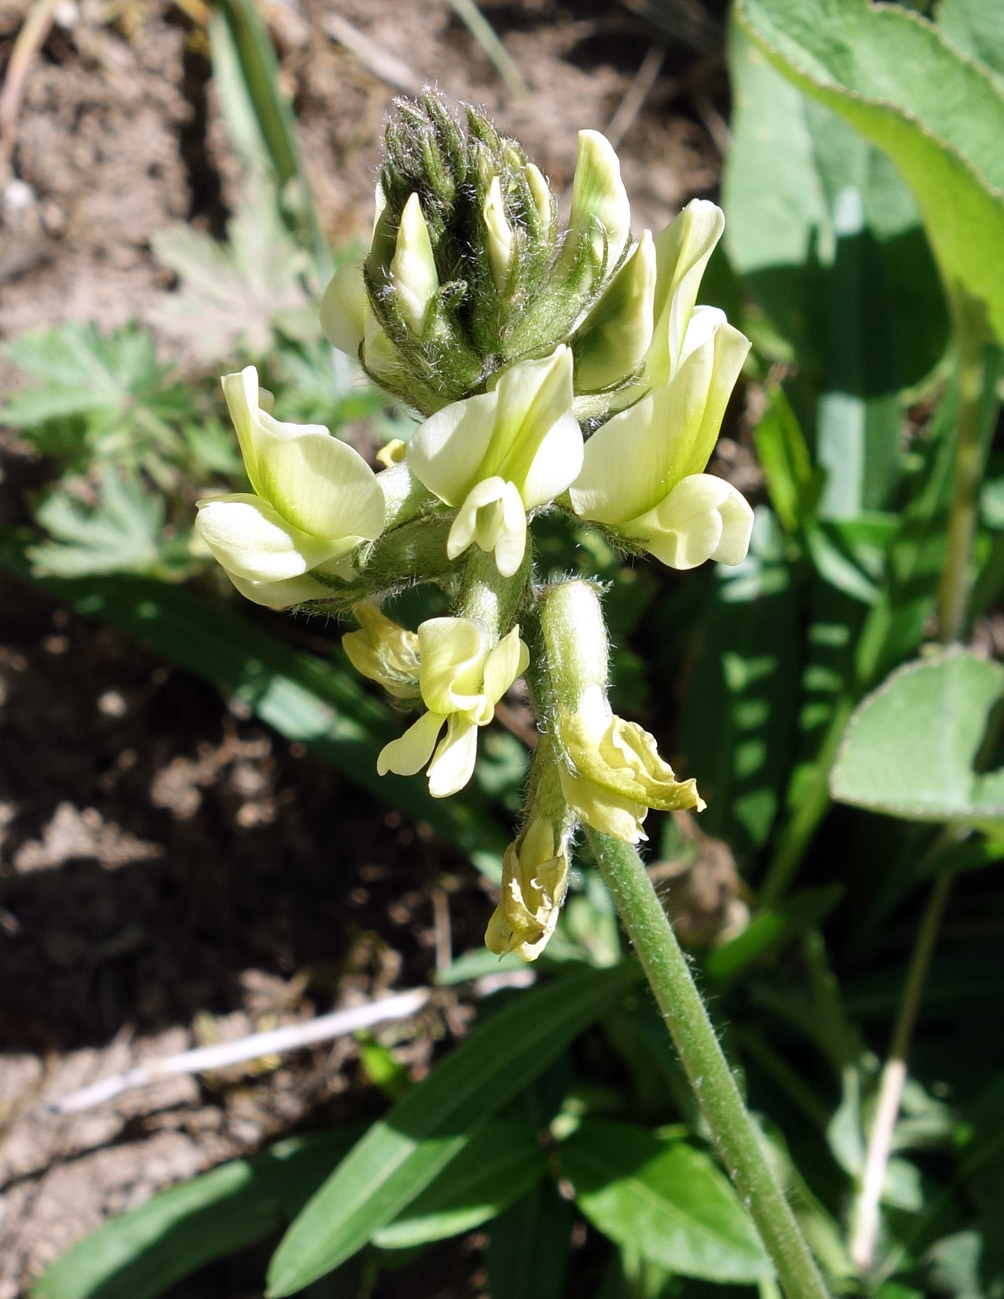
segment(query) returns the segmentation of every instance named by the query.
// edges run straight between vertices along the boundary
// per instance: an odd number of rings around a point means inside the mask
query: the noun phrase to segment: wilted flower
[[[419,641],[417,635],[389,619],[375,605],[360,602],[352,611],[363,629],[343,635],[342,644],[348,659],[360,674],[379,683],[396,699],[417,699],[420,694],[419,680],[420,668]]]
[[[362,542],[379,538],[384,526],[385,499],[373,471],[357,453],[322,426],[282,423],[272,418],[272,394],[259,388],[256,368],[250,366],[240,373],[224,376],[223,387],[253,492],[229,494],[200,501],[196,529],[239,591],[254,602],[274,607],[288,607],[329,596],[333,580],[352,576],[351,554]]]
[[[474,770],[477,728],[488,724],[493,718],[495,705],[526,668],[530,657],[516,626],[494,646],[472,620],[446,617],[427,620],[418,629],[419,686],[422,699],[428,710],[398,739],[385,746],[378,757],[378,773],[415,774],[428,763],[429,790],[434,797],[446,797],[466,786]],[[439,739],[445,724],[447,734]]]
[[[513,950],[526,961],[535,960],[552,936],[567,887],[569,866],[566,844],[549,819],[533,819],[518,842],[509,845],[504,856],[500,900],[487,927],[485,942],[490,951],[501,957]]]
[[[693,780],[678,782],[671,767],[659,756],[655,739],[638,724],[626,721],[612,713],[603,691],[594,684],[581,694],[575,712],[558,712],[556,733],[569,763],[561,770],[561,786],[566,800],[586,824],[599,831],[633,843],[645,838],[642,827],[649,809],[673,810],[705,807]]]

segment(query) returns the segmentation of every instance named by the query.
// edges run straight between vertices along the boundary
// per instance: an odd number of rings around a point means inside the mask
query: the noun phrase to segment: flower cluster
[[[631,237],[629,204],[615,151],[597,132],[581,132],[567,229],[559,229],[556,200],[540,171],[476,109],[457,121],[435,95],[399,104],[388,129],[371,242],[365,257],[342,264],[323,297],[320,325],[330,342],[357,359],[372,379],[419,414],[418,427],[379,474],[324,428],[278,423],[252,369],[225,378],[224,385],[252,491],[202,501],[197,529],[238,590],[261,604],[352,610],[361,628],[344,636],[344,651],[357,670],[421,713],[379,756],[379,770],[411,775],[425,768],[433,797],[461,791],[475,770],[477,735],[518,677],[526,673],[545,734],[536,749],[521,832],[503,861],[501,899],[486,936],[491,950],[535,958],[553,932],[567,885],[570,842],[578,824],[637,843],[648,809],[702,808],[693,780],[679,782],[642,727],[613,715],[607,701],[607,636],[597,591],[583,580],[540,587],[535,577],[530,523],[551,508],[598,527],[626,552],[647,553],[675,569],[742,561],[749,545],[753,511],[733,486],[705,470],[750,344],[715,308],[696,305],[701,277],[724,226],[721,210],[696,199],[660,234]],[[429,618],[412,633],[383,614],[381,603],[403,587],[423,580],[441,586],[450,616]]]

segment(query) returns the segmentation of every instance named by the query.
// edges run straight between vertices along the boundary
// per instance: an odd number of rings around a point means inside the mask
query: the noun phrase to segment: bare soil
[[[476,873],[438,842],[254,721],[212,689],[48,600],[36,590],[6,578],[0,584],[0,1225],[0,1299],[15,1299],[53,1258],[108,1216],[138,1205],[157,1190],[293,1131],[378,1111],[383,1102],[361,1073],[352,1040],[249,1069],[160,1083],[76,1118],[53,1118],[38,1102],[151,1057],[297,1020],[394,989],[427,984],[446,943],[457,953],[477,947],[492,902]],[[515,100],[446,0],[285,0],[266,9],[298,114],[312,189],[331,240],[345,240],[368,226],[381,126],[395,77],[485,105],[561,188],[571,179],[579,127],[607,128],[653,44],[666,46],[661,70],[628,123],[621,148],[637,226],[661,227],[690,195],[712,191],[718,175],[724,88],[713,35],[704,54],[659,30],[642,7],[532,0],[482,5],[531,89]],[[240,174],[219,115],[203,29],[166,0],[64,0],[29,75],[0,168],[0,340],[70,318],[111,327],[133,318],[156,324],[172,284],[149,250],[153,234],[181,220],[221,234]],[[381,1032],[418,1076],[470,1018],[458,1001],[445,1000],[417,1019]],[[477,1240],[429,1255],[422,1299],[476,1294]],[[259,1294],[259,1259],[209,1270],[176,1290],[179,1296]],[[34,470],[8,438],[0,518],[17,519],[19,486]],[[19,0],[0,0],[0,59],[7,62],[26,10]],[[331,37],[330,12],[371,41],[364,59]],[[402,1277],[379,1294],[414,1294]],[[694,8],[663,6],[682,23]],[[0,388],[15,378],[0,365]]]

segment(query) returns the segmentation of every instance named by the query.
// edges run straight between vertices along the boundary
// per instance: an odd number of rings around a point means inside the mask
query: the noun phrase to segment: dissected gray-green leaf
[[[183,224],[156,233],[151,240],[156,258],[179,277],[179,290],[154,312],[160,328],[205,362],[229,360],[241,350],[253,358],[262,357],[272,346],[276,328],[282,327],[296,336],[306,335],[308,324],[316,334],[316,321],[301,280],[309,260],[281,221],[273,187],[259,180],[249,184],[245,196],[228,226],[226,244]]]
[[[709,1156],[680,1140],[664,1139],[634,1124],[587,1119],[560,1147],[562,1170],[574,1188],[576,1203],[592,1225],[615,1242],[635,1248],[641,1255],[680,1274],[720,1281],[754,1281],[771,1275],[772,1268],[748,1212],[726,1178]]]
[[[161,557],[165,504],[162,496],[145,490],[137,476],[126,477],[109,468],[90,486],[95,494],[90,503],[73,497],[67,488],[58,487],[36,511],[36,520],[49,535],[49,540],[30,548],[27,552],[37,574],[66,577],[119,572],[149,572],[157,566]]]
[[[133,323],[105,336],[94,325],[69,322],[47,332],[26,334],[3,345],[2,355],[37,381],[10,396],[0,410],[0,420],[26,431],[52,420],[86,416],[90,426],[102,429],[133,420],[140,409],[146,418],[170,419],[188,411],[190,402],[184,387],[171,379],[171,368],[158,361],[153,334]]]
[[[903,666],[862,702],[851,719],[829,781],[834,799],[911,820],[973,823],[1004,819],[1004,767],[986,773],[975,766],[996,711],[1004,697],[1004,667],[962,649],[940,653]]]

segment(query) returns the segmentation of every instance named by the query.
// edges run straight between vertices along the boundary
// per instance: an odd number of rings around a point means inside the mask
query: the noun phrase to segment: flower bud
[[[596,132],[581,133],[568,234],[559,238],[556,200],[543,176],[513,140],[503,137],[479,110],[467,107],[463,122],[454,119],[440,99],[428,92],[419,104],[399,99],[386,132],[373,233],[362,276],[369,314],[360,309],[358,284],[339,279],[326,293],[322,313],[326,336],[361,359],[369,375],[424,416],[492,389],[499,373],[523,361],[553,355],[590,313],[624,257],[628,245],[630,212],[614,149]],[[637,301],[649,293],[645,270],[650,250],[645,248],[610,304],[580,341],[588,383],[604,388],[637,370],[641,309]],[[602,331],[603,320],[619,312],[623,335],[617,345],[618,359],[602,367],[600,357],[614,333]]]
[[[593,282],[601,280],[617,266],[630,234],[630,203],[620,175],[620,162],[613,147],[600,132],[585,130],[579,132],[577,162],[574,176],[569,228],[561,258],[561,265],[569,273],[584,265],[586,278]]]
[[[487,230],[488,250],[495,286],[500,292],[504,291],[508,283],[513,251],[513,233],[506,218],[499,179],[496,175],[490,182],[488,195],[483,208],[483,215]]]
[[[414,193],[408,199],[402,212],[390,273],[401,314],[412,333],[419,337],[424,336],[428,309],[440,285],[433,250],[418,194]]]

